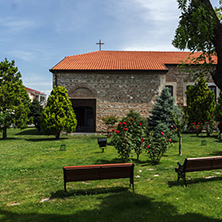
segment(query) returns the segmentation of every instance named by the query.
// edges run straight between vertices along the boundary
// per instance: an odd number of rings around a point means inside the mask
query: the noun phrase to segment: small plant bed
[[[82,221],[86,222],[99,221],[196,221],[209,221],[218,222],[222,220],[222,197],[221,193],[222,187],[222,170],[186,173],[188,187],[185,187],[183,181],[177,182],[177,177],[175,170],[178,161],[183,163],[186,158],[206,157],[222,155],[222,145],[216,136],[207,137],[201,133],[197,138],[196,134],[183,134],[183,155],[178,155],[178,143],[174,142],[173,146],[163,155],[159,164],[153,165],[144,152],[140,156],[139,160],[134,152],[129,162],[135,162],[134,175],[135,192],[129,188],[129,178],[104,180],[80,181],[67,184],[67,192],[64,196],[63,166],[87,165],[121,163],[121,159],[113,146],[109,145],[103,154],[97,144],[98,136],[79,136],[61,135],[61,139],[57,140],[54,136],[42,135],[32,128],[21,131],[16,129],[8,129],[8,140],[0,140],[1,145],[0,154],[0,175],[1,179],[0,188],[0,222],[13,221],[36,221],[40,222],[59,221]],[[61,143],[66,145],[66,151],[60,151]],[[201,145],[201,140],[206,140],[206,145]],[[108,138],[108,145],[110,142],[110,138]]]

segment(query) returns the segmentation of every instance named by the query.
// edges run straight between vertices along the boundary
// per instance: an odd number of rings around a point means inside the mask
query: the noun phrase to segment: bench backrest
[[[128,178],[133,176],[133,170],[134,164],[132,163],[122,163],[118,164],[108,164],[94,165],[74,166],[69,166],[63,167],[64,173],[64,177],[67,183],[68,182],[75,181],[94,180],[109,179]]]
[[[222,169],[222,156],[217,156],[215,157],[209,157],[193,158],[189,158],[185,159],[184,167],[184,171],[188,172],[197,171],[209,170],[218,169]]]

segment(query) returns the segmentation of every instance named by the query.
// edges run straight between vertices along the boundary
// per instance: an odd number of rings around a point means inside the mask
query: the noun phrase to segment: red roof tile
[[[95,51],[95,52],[65,57],[63,60],[53,67],[50,71],[57,70],[168,70],[164,65],[171,64],[178,64],[182,61],[185,61],[189,56],[191,52],[163,52],[141,51]],[[192,56],[198,56],[202,53],[196,52]],[[217,59],[215,56],[215,60]]]

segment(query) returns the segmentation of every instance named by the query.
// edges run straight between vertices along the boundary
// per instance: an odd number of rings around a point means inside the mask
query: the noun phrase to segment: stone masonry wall
[[[106,116],[115,115],[121,117],[133,109],[144,117],[148,117],[150,111],[156,96],[160,93],[166,82],[166,75],[162,72],[147,72],[143,71],[139,72],[121,71],[102,71],[97,72],[61,72],[57,73],[57,84],[66,87],[68,94],[71,99],[80,98],[84,99],[91,98],[95,98],[97,106],[96,109],[96,131],[98,132],[106,130],[106,126],[101,119]],[[54,75],[54,85],[55,83],[55,73]]]

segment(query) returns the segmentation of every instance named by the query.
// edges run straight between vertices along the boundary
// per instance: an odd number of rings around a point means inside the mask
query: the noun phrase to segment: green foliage
[[[172,112],[177,113],[179,112],[178,107],[179,106],[175,105],[175,101],[174,99],[169,92],[168,88],[166,86],[162,91],[160,96],[157,97],[149,118],[148,119],[148,125],[149,129],[153,130],[155,127],[161,123],[165,123],[167,127],[165,134],[171,135],[170,126],[173,125]]]
[[[24,86],[23,86],[20,73],[15,65],[14,59],[10,62],[6,59],[0,63],[0,101],[1,111],[0,124],[0,128],[3,132],[3,138],[6,139],[7,137],[7,129],[12,125],[18,128],[23,129],[27,127],[28,119],[28,115],[30,111],[29,108],[30,100]]]
[[[182,12],[180,18],[179,24],[177,29],[175,35],[173,42],[172,42],[175,47],[181,50],[188,49],[192,51],[196,51],[207,52],[210,54],[214,51],[214,47],[212,41],[214,34],[214,30],[216,26],[215,14],[212,12],[211,8],[207,4],[202,1],[198,0],[178,0],[178,4],[179,8]]]
[[[102,119],[106,125],[114,125],[118,120],[118,118],[116,116],[112,115],[104,117]]]
[[[189,49],[192,53],[186,60],[182,62],[181,68],[189,73],[189,77],[193,77],[194,81],[200,77],[203,76],[209,77],[209,74],[213,75],[215,71],[215,66],[212,65],[217,61],[213,61],[213,56],[216,56],[215,49],[213,42],[215,36],[215,32],[218,21],[217,15],[220,15],[221,9],[214,9],[217,11],[215,12],[212,7],[210,1],[194,0],[177,0],[179,8],[181,11],[180,21],[175,33],[174,39],[172,43],[175,47],[181,50]],[[199,57],[192,57],[192,54],[196,51],[202,52]],[[192,65],[191,69],[184,64]],[[193,65],[198,67],[194,72]]]
[[[30,113],[29,117],[31,118],[31,117],[33,118],[33,122],[35,126],[38,130],[39,132],[40,130],[40,121],[43,109],[43,108],[39,101],[35,98],[31,104],[30,107]]]
[[[160,123],[154,128],[151,134],[150,133],[146,142],[146,150],[149,157],[154,164],[158,164],[159,163],[161,158],[163,155],[171,146],[172,141],[170,137],[169,139],[169,134],[165,134],[165,132],[168,132],[168,128],[166,124],[164,123]]]
[[[186,91],[187,99],[186,115],[188,116],[188,120],[189,124],[194,123],[198,123],[198,122],[202,123],[206,120],[210,121],[212,119],[212,115],[214,111],[215,105],[214,94],[213,92],[209,90],[208,85],[206,81],[202,76],[195,84],[194,86],[190,86],[188,90]]]
[[[219,95],[217,103],[215,109],[214,113],[215,117],[215,120],[219,123],[218,126],[218,127],[220,131],[220,135],[222,132],[222,92],[220,92],[220,95]]]
[[[72,107],[72,105],[69,99],[67,94],[67,90],[64,87],[60,86],[57,87],[55,86],[52,91],[49,97],[48,96],[47,104],[44,110],[43,111],[41,119],[41,128],[49,134],[55,135],[57,139],[59,138],[62,131],[64,131],[70,133],[74,131],[77,125],[77,122],[75,113]]]
[[[137,155],[137,159],[139,159],[139,155],[142,153],[144,138],[145,134],[146,122],[140,115],[132,110],[130,110],[130,114],[129,112],[126,117],[123,117],[121,121],[118,125],[116,130],[113,130],[112,143],[115,147],[117,150],[123,161],[127,161],[130,157],[132,151],[134,150]]]

